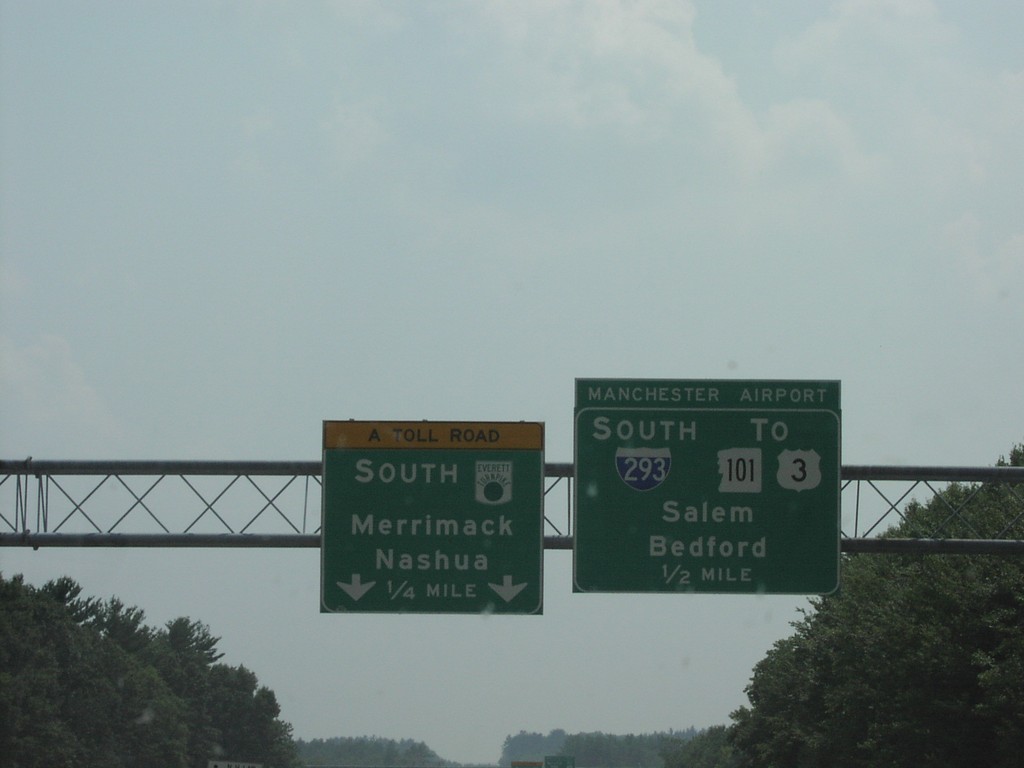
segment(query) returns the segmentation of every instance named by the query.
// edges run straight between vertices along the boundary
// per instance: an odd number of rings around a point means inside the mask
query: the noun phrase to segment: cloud
[[[4,404],[1,450],[9,456],[33,452],[36,444],[51,446],[56,443],[66,445],[68,452],[88,453],[92,445],[101,444],[109,445],[122,434],[116,419],[75,358],[70,345],[63,337],[47,334],[39,337],[34,343],[22,346],[5,336],[0,336],[0,399]],[[54,442],[52,434],[64,435]]]
[[[877,178],[882,156],[868,149],[855,121],[836,106],[833,93],[803,96],[782,88],[763,112],[744,101],[739,85],[718,58],[700,49],[693,33],[696,14],[692,3],[649,1],[628,3],[606,0],[599,2],[525,2],[485,4],[481,11],[502,49],[502,69],[489,73],[496,90],[509,95],[502,107],[516,123],[569,131],[593,142],[596,135],[624,147],[662,145],[670,163],[687,157],[688,168],[714,168],[714,175],[749,181],[769,172],[778,183],[778,171],[812,171],[812,178],[845,176],[856,182]],[[815,23],[782,54],[816,68],[818,56],[829,56],[829,42],[842,37],[851,45],[872,46],[863,36],[884,34],[885,26],[894,16],[911,25],[923,19],[936,31],[925,38],[942,39],[945,28],[935,20],[930,4],[922,2],[902,10],[899,3],[853,2],[841,5],[834,17]]]
[[[828,16],[810,25],[797,36],[777,47],[776,58],[788,70],[845,67],[851,75],[858,68],[862,68],[860,74],[877,73],[891,62],[892,57],[900,57],[900,71],[915,71],[928,63],[931,53],[951,43],[957,37],[953,27],[942,21],[934,3],[929,0],[845,0],[834,5]],[[856,61],[857,67],[849,66]]]
[[[658,138],[666,128],[664,117],[681,98],[721,106],[722,95],[734,101],[732,83],[715,60],[698,52],[691,30],[695,14],[691,3],[642,2],[624,3],[607,0],[600,2],[519,2],[482,5],[484,19],[505,45],[505,74],[513,81],[516,108],[523,119],[563,123],[571,127],[616,126],[635,136]]]
[[[773,166],[798,173],[798,177],[816,179],[823,175],[839,175],[854,180],[868,180],[876,177],[881,168],[880,158],[868,152],[853,127],[837,113],[827,101],[812,99],[797,99],[771,106],[763,122],[766,141]]]
[[[954,254],[965,286],[969,288],[974,299],[989,305],[996,302],[1004,306],[1015,307],[1017,315],[1024,317],[1024,232],[1014,233],[996,242],[992,238],[987,224],[973,213],[966,213],[946,226],[944,234],[946,242]]]
[[[378,149],[388,140],[388,132],[370,105],[358,103],[347,103],[338,95],[329,115],[321,122],[320,127],[326,136],[332,158],[342,172],[352,167],[373,162]]]

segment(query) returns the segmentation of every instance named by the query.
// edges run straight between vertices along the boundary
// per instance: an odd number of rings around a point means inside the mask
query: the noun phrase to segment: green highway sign
[[[836,381],[801,381],[580,379],[576,380],[574,592],[647,592],[825,594],[838,588],[840,533],[840,383]]]
[[[534,422],[459,422],[325,421],[323,428],[323,467],[321,569],[321,612],[520,613],[542,613],[544,442],[543,424]]]

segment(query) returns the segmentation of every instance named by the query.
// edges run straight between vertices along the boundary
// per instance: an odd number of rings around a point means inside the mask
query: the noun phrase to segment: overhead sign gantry
[[[840,385],[838,381],[800,381],[580,379],[576,380],[574,590],[581,592],[700,592],[821,594],[835,591],[839,582],[840,518]]]
[[[544,425],[536,422],[325,421],[323,427],[323,492],[321,566],[321,612],[542,613]]]

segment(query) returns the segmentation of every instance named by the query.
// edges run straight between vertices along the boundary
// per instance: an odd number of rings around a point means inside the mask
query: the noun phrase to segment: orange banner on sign
[[[444,422],[422,421],[323,421],[323,449],[422,449],[426,448],[487,450],[494,449],[543,450],[545,426],[539,422]]]

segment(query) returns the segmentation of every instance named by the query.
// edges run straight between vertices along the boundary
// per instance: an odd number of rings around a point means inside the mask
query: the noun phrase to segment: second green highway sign
[[[837,589],[839,572],[840,386],[838,381],[797,381],[580,379],[576,381],[574,590],[585,592],[829,593]]]

